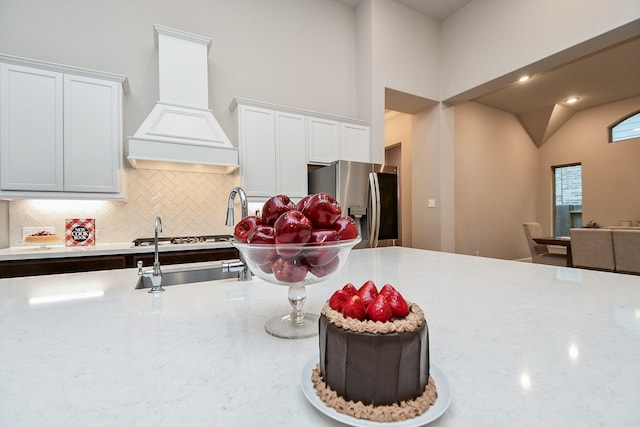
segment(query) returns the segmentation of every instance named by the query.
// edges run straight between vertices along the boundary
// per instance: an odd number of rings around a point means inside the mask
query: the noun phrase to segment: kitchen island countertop
[[[275,339],[263,330],[268,318],[288,312],[287,289],[255,279],[247,282],[228,280],[171,286],[159,295],[133,289],[137,279],[135,269],[0,279],[0,426],[173,426],[177,425],[200,426],[341,426],[314,408],[300,390],[304,364],[318,353],[317,337],[298,340]],[[446,412],[429,426],[628,426],[640,424],[640,381],[640,277],[403,248],[390,248],[353,250],[345,267],[335,279],[308,287],[307,311],[317,313],[333,291],[350,281],[357,286],[372,278],[379,287],[389,282],[424,309],[429,326],[431,362],[443,371],[451,385],[452,403]]]

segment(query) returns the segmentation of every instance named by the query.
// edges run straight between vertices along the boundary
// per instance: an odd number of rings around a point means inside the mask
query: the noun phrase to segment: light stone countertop
[[[305,363],[318,354],[317,338],[288,340],[271,337],[263,328],[268,318],[288,312],[287,289],[255,279],[247,283],[230,280],[167,287],[165,293],[153,295],[133,288],[137,279],[134,269],[6,279],[0,280],[0,426],[340,426],[309,404],[299,387]],[[433,426],[640,426],[640,277],[403,248],[390,248],[353,250],[339,278],[308,287],[307,311],[317,313],[330,294],[349,280],[357,286],[372,278],[379,287],[389,282],[424,309],[429,324],[431,362],[442,370],[452,386],[452,404]],[[42,297],[72,295],[89,297],[72,301],[42,303]]]
[[[147,253],[154,252],[154,246],[135,246],[130,242],[116,243],[98,244],[91,246],[66,247],[64,244],[48,245],[46,249],[41,249],[39,245],[26,245],[0,249],[0,261],[36,259],[82,257],[87,256],[118,255],[124,255],[130,253]],[[159,245],[159,252],[216,249],[233,247],[230,242],[210,242],[208,243],[186,244],[163,244]]]

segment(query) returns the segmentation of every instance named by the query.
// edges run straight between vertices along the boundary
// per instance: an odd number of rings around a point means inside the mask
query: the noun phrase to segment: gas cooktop
[[[233,235],[206,235],[202,236],[192,236],[170,237],[158,237],[158,243],[163,245],[170,244],[193,244],[204,243],[227,242],[233,239]],[[153,238],[140,238],[133,240],[134,246],[153,246],[155,239]]]

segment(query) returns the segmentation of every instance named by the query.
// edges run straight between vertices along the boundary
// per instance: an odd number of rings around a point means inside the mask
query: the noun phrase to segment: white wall
[[[473,0],[441,24],[441,99],[446,99],[550,56],[640,18],[640,1],[635,0]]]
[[[393,1],[364,0],[360,7],[371,8],[372,48],[372,61],[370,65],[372,72],[372,114],[371,118],[373,147],[372,155],[374,162],[382,162],[384,158],[384,89],[387,87],[425,98],[437,100],[439,93],[439,24],[434,20]]]
[[[355,118],[363,118],[357,110],[356,81],[355,11],[335,1],[321,0],[185,0],[180,2],[151,0],[112,0],[108,1],[64,0],[52,1],[22,0],[18,1],[0,1],[0,53],[123,74],[129,77],[131,93],[125,100],[126,135],[132,135],[155,103],[158,96],[157,48],[154,44],[153,24],[160,24],[211,38],[212,43],[209,55],[209,92],[210,107],[226,133],[233,136],[232,114],[227,108],[235,95],[290,106]]]

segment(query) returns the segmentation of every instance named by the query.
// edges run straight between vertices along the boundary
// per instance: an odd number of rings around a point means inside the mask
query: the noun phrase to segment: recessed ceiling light
[[[577,102],[580,99],[577,97],[570,97],[565,100],[565,103],[569,104],[573,104]]]
[[[521,77],[518,80],[518,82],[527,82],[525,81],[529,80],[530,76],[529,75],[525,75]]]

